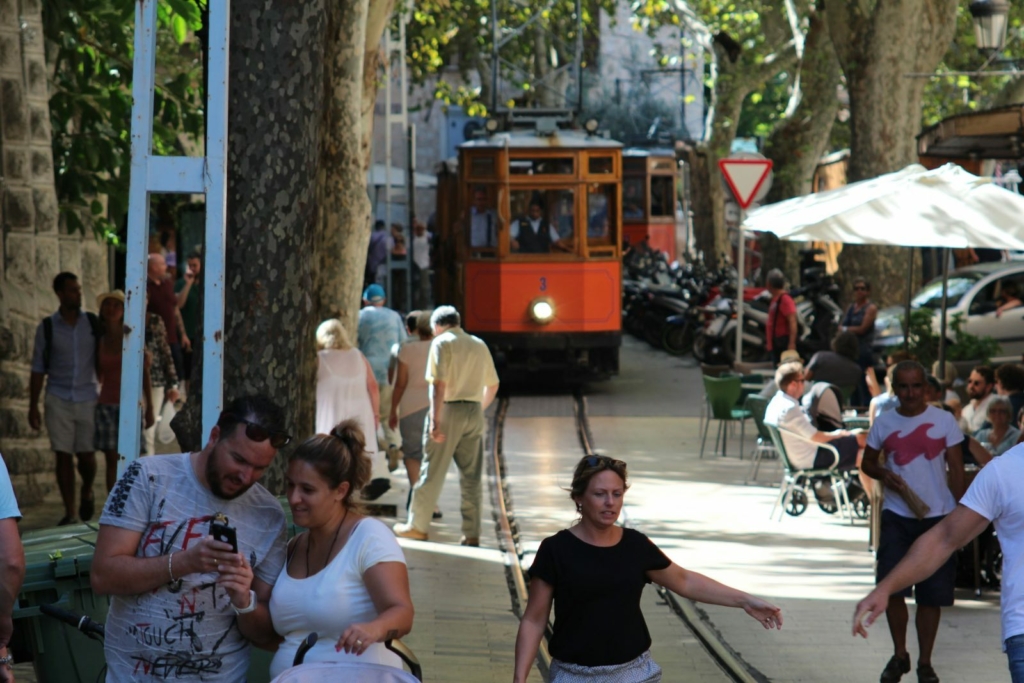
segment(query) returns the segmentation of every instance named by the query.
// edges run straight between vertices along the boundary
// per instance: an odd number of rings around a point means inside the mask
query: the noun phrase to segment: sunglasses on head
[[[282,431],[272,432],[260,424],[247,420],[232,414],[226,414],[224,415],[246,425],[245,434],[248,439],[257,443],[269,440],[272,447],[279,449],[291,442],[292,436]]]
[[[586,467],[590,468],[599,467],[598,466],[615,469],[624,469],[626,464],[623,461],[611,458],[607,456],[593,455],[591,456],[587,456],[583,461]]]

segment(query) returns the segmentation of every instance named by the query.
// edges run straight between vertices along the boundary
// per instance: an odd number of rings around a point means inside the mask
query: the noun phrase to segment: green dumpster
[[[40,683],[93,683],[98,680],[105,663],[102,642],[91,639],[75,629],[39,612],[38,604],[52,603],[67,610],[88,616],[101,624],[106,618],[109,602],[105,596],[96,596],[91,589],[89,575],[92,563],[98,526],[94,524],[82,524],[28,532],[22,538],[26,559],[26,577],[13,615],[15,631],[20,633],[33,655],[34,667]]]
[[[41,614],[38,608],[40,604],[50,603],[72,612],[85,615],[100,623],[105,622],[109,606],[108,597],[95,595],[91,588],[89,575],[94,553],[98,524],[90,523],[27,532],[22,538],[26,557],[26,577],[13,615],[15,630],[26,642],[33,655],[34,666],[40,683],[93,683],[99,679],[105,663],[102,643],[51,617]],[[252,647],[247,683],[268,683],[271,653]],[[304,530],[292,524],[290,508],[282,497],[281,502],[285,513],[289,539]]]

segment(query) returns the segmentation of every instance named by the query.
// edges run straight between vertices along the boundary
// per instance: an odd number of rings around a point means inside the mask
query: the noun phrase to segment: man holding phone
[[[142,458],[132,463],[111,492],[101,518],[90,582],[95,593],[113,596],[106,624],[107,683],[191,677],[234,683],[244,681],[249,664],[248,641],[265,647],[274,645],[256,635],[272,632],[268,607],[271,590],[285,562],[285,529],[283,512],[277,500],[256,481],[291,437],[285,432],[283,411],[265,396],[250,396],[237,399],[225,407],[202,452]]]

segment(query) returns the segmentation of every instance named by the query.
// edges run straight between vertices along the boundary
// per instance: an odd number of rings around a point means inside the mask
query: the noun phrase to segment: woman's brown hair
[[[348,419],[335,426],[328,435],[318,434],[307,439],[289,456],[289,463],[300,461],[310,464],[327,483],[331,489],[336,489],[345,481],[351,485],[343,503],[347,506],[354,491],[362,489],[369,481],[372,473],[372,463],[366,452],[366,439],[356,420]]]
[[[625,462],[605,456],[597,455],[590,455],[582,458],[575,468],[570,489],[570,496],[575,502],[584,495],[591,479],[602,471],[611,470],[621,478],[626,489],[629,488],[627,478],[627,466]]]

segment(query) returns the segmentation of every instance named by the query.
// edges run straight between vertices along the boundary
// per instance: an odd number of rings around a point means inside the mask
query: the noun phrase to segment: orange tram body
[[[457,161],[443,164],[439,174],[436,223],[439,240],[437,272],[438,301],[452,303],[462,312],[464,329],[487,341],[502,371],[523,370],[561,376],[605,376],[617,373],[621,331],[621,198],[622,156],[620,143],[576,131],[559,130],[547,135],[525,130],[494,134],[461,144]]]
[[[652,249],[662,251],[670,262],[677,258],[676,223],[678,167],[674,151],[667,149],[629,148],[623,151],[623,246],[636,244],[646,239]]]

